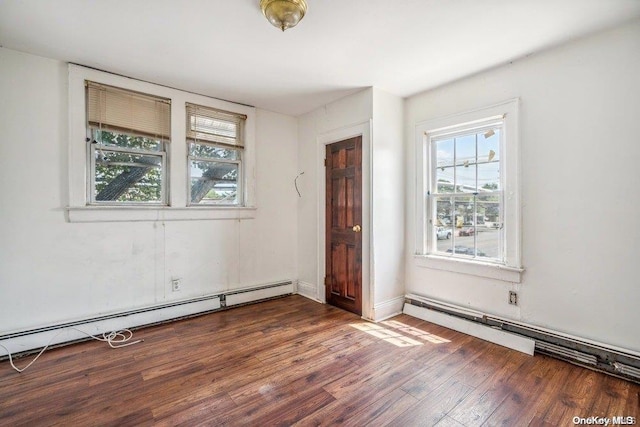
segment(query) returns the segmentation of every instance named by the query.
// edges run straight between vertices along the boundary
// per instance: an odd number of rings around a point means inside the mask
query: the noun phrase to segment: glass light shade
[[[306,13],[307,6],[305,0],[261,0],[260,6],[265,16],[271,24],[283,31],[289,28],[296,26]]]

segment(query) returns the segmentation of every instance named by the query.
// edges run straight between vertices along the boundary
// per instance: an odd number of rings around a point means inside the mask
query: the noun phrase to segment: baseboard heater
[[[69,328],[77,328],[95,336],[111,331],[123,329],[136,329],[170,321],[201,315],[242,305],[259,302],[270,299],[294,294],[294,288],[292,280],[253,287],[241,289],[137,309],[43,327],[9,333],[0,335],[0,344],[5,345],[14,356],[20,356],[35,352],[50,342],[52,347],[69,344],[89,339],[86,335]],[[0,346],[0,360],[8,359],[8,353]]]
[[[640,355],[631,351],[586,340],[538,327],[486,314],[454,305],[415,295],[405,295],[405,307],[410,306],[424,309],[450,316],[488,328],[503,331],[523,337],[529,338],[535,341],[535,352],[548,355],[584,367],[602,372],[640,384]],[[411,315],[412,308],[410,308],[404,312]]]

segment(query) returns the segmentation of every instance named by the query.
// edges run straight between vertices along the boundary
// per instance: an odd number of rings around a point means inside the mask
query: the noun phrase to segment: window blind
[[[243,126],[247,116],[192,104],[186,104],[187,114],[187,138],[193,140],[199,140],[212,142],[219,145],[228,146],[235,148],[243,148]]]
[[[86,87],[87,120],[88,126],[113,131],[130,133],[142,136],[161,139],[167,143],[170,139],[170,100],[145,94],[87,81]]]

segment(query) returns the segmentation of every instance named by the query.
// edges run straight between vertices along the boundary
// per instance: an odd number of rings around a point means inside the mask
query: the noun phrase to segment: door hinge
[[[329,159],[325,158],[324,161],[324,165],[326,168],[328,164],[327,160]]]
[[[328,276],[325,276],[324,278],[324,282],[325,286],[327,286],[331,283],[329,283],[329,279]]]

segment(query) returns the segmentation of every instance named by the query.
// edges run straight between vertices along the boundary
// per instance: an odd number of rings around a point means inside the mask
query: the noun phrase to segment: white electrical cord
[[[142,339],[130,342],[129,342],[133,336],[133,332],[128,329],[124,329],[107,333],[103,333],[102,338],[90,334],[74,327],[66,328],[53,335],[46,345],[28,365],[21,369],[14,365],[11,353],[4,345],[0,344],[0,345],[8,354],[10,363],[13,369],[20,373],[21,373],[30,367],[47,349],[55,338],[64,332],[70,330],[74,330],[86,335],[87,336],[96,340],[108,343],[111,348],[120,348],[139,343],[145,341]]]

